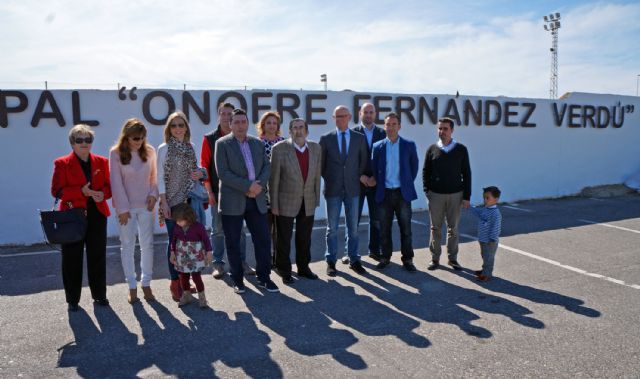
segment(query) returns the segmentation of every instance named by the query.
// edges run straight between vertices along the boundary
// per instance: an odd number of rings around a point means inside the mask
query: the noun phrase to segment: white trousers
[[[140,245],[141,255],[140,265],[141,269],[141,284],[144,288],[150,286],[150,282],[153,274],[153,256],[154,252],[153,245],[153,229],[155,216],[155,212],[149,211],[145,208],[136,208],[129,211],[131,216],[126,225],[119,225],[119,232],[121,244],[121,258],[124,275],[130,289],[134,289],[137,287],[134,254],[136,238],[137,233]]]

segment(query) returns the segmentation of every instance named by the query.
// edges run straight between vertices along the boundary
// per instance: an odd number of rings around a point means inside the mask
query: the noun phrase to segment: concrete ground
[[[169,296],[163,236],[157,236],[153,289],[159,302],[128,305],[117,241],[109,242],[107,270],[111,307],[94,307],[85,286],[79,313],[67,313],[60,276],[60,254],[42,246],[0,249],[0,378],[107,377],[250,377],[269,378],[292,377],[538,377],[569,378],[583,377],[640,378],[640,195],[631,194],[608,198],[573,198],[502,204],[503,229],[493,282],[477,283],[472,272],[481,266],[478,244],[470,238],[475,234],[475,221],[469,213],[463,212],[459,261],[466,268],[459,272],[446,268],[428,272],[428,213],[414,213],[413,237],[418,273],[406,273],[399,263],[399,252],[394,253],[394,263],[381,272],[374,269],[372,259],[362,258],[369,274],[361,277],[340,263],[337,278],[326,277],[324,261],[324,226],[319,222],[312,238],[313,269],[321,278],[315,282],[301,278],[288,287],[272,274],[282,293],[272,294],[255,287],[255,278],[248,279],[246,295],[233,294],[230,278],[216,280],[207,274],[204,280],[211,308],[202,310],[193,305],[179,309]],[[367,225],[360,225],[360,252],[366,252]]]

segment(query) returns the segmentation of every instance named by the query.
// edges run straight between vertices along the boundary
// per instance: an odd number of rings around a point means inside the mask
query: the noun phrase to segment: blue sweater
[[[488,208],[482,207],[473,207],[469,208],[473,214],[477,216],[479,219],[477,231],[478,241],[483,243],[492,242],[498,242],[501,229],[501,224],[502,216],[496,205]]]

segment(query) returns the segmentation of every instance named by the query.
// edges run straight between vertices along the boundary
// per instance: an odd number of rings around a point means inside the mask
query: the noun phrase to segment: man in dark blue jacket
[[[372,155],[372,168],[376,183],[375,199],[378,204],[380,223],[380,233],[382,256],[377,266],[378,269],[382,269],[389,265],[393,249],[391,232],[394,213],[397,218],[401,234],[401,251],[403,267],[408,271],[412,272],[416,271],[413,261],[413,256],[411,222],[412,213],[411,202],[417,198],[414,182],[417,176],[419,163],[415,143],[399,136],[399,131],[401,127],[399,115],[392,112],[385,117],[384,122],[386,138],[374,144]]]

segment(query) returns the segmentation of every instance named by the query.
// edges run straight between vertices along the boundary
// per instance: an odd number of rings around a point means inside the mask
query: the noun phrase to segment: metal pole
[[[640,74],[638,74],[637,77],[636,95],[637,96],[639,95],[639,91],[640,79]]]
[[[49,82],[45,81],[45,90],[48,90],[48,83]]]

